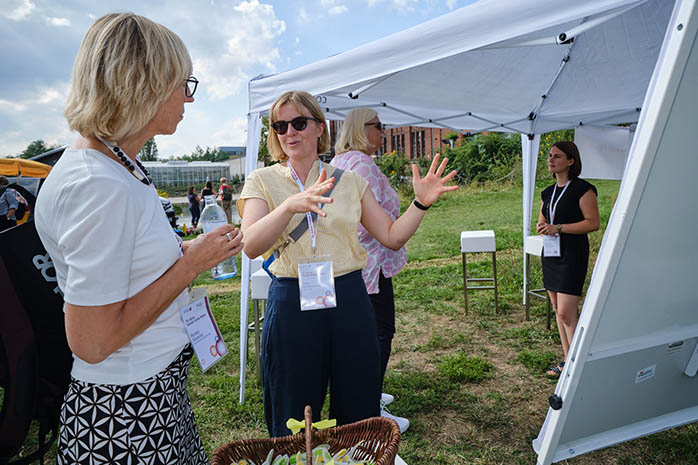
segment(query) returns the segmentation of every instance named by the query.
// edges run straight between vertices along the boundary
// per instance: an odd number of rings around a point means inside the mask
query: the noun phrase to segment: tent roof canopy
[[[343,53],[287,72],[254,78],[249,85],[250,113],[265,112],[283,91],[301,89],[314,94],[330,119],[342,119],[352,107],[375,107],[384,122],[398,126],[406,125],[447,128],[477,132],[487,130],[536,133],[575,127],[581,124],[600,125],[636,122],[673,6],[673,0],[561,0],[552,2],[548,0],[482,0],[433,20]]]
[[[0,175],[7,176],[21,176],[28,177],[45,178],[51,170],[51,166],[35,161],[18,158],[0,158]]]

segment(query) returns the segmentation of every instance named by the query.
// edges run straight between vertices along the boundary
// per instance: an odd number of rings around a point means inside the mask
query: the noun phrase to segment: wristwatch
[[[561,233],[562,231],[562,224],[557,224],[556,226],[558,233]]]

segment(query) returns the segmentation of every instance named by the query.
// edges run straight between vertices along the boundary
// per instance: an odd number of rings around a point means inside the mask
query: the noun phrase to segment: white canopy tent
[[[416,126],[467,130],[471,132],[500,131],[521,133],[523,161],[523,237],[529,236],[539,138],[541,133],[583,125],[596,126],[637,122],[640,110],[674,4],[672,0],[529,0],[483,0],[407,30],[317,62],[279,74],[254,78],[249,84],[248,138],[246,173],[256,168],[262,117],[280,94],[288,90],[305,90],[314,95],[329,119],[342,119],[354,106],[375,108],[384,123],[396,126]],[[241,328],[247,328],[249,260],[244,258],[242,267]],[[245,366],[246,349],[241,351],[240,402],[244,402]],[[247,345],[246,332],[241,330],[241,349]]]

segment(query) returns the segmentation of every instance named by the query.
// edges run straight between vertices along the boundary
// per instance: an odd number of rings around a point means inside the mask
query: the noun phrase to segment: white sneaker
[[[401,435],[410,427],[410,422],[407,418],[396,416],[390,413],[388,409],[382,406],[381,410],[380,415],[387,418],[394,420],[398,424]]]
[[[382,393],[381,396],[381,401],[382,405],[388,405],[394,401],[394,396],[386,393]]]

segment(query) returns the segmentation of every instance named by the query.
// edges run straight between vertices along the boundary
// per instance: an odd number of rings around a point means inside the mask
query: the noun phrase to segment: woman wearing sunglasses
[[[350,171],[342,171],[322,163],[317,155],[329,149],[329,138],[322,110],[310,94],[298,90],[283,93],[271,106],[269,114],[271,129],[267,143],[272,157],[282,163],[255,170],[247,179],[238,204],[246,240],[244,251],[251,258],[272,250],[274,259],[268,267],[274,277],[270,286],[263,332],[262,359],[265,415],[270,436],[291,434],[285,423],[290,418],[302,419],[305,404],[311,405],[315,420],[319,419],[329,380],[330,398],[330,417],[343,424],[379,415],[380,385],[380,367],[375,316],[361,273],[367,261],[367,253],[358,240],[357,232],[359,224],[386,247],[398,251],[415,232],[430,205],[443,193],[458,188],[444,185],[455,176],[455,170],[442,178],[447,160],[439,164],[437,156],[425,177],[420,177],[417,167],[413,166],[413,183],[416,199],[400,218],[394,222],[378,203],[364,178]]]
[[[163,26],[133,13],[111,13],[97,19],[85,35],[74,64],[71,87],[65,111],[69,126],[79,133],[45,180],[36,204],[36,228],[55,265],[57,282],[64,296],[65,330],[74,359],[69,387],[61,407],[58,464],[135,463],[208,464],[186,389],[189,364],[193,351],[179,311],[190,304],[187,288],[197,275],[241,250],[241,233],[228,224],[194,240],[182,243],[170,227],[151,179],[136,155],[152,136],[174,133],[183,116],[185,103],[193,103],[197,80],[191,76],[192,62],[182,39]]]
[[[330,164],[335,167],[357,173],[367,180],[374,198],[393,221],[400,216],[400,200],[396,191],[391,187],[388,179],[376,165],[371,157],[383,144],[383,126],[376,111],[368,108],[357,108],[348,113],[343,123],[341,132],[335,146],[336,155]],[[393,336],[395,332],[395,309],[392,279],[407,263],[407,255],[404,247],[394,250],[384,246],[370,234],[363,226],[359,225],[358,234],[360,243],[368,252],[367,263],[363,269],[362,274],[375,314],[380,354],[380,378],[382,386],[390,355]],[[396,420],[403,434],[410,426],[409,419],[392,415],[385,406],[394,399],[390,394],[381,394],[381,415]]]

